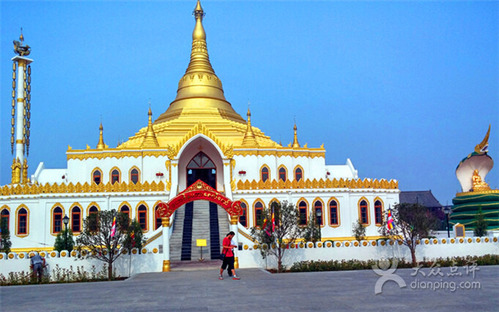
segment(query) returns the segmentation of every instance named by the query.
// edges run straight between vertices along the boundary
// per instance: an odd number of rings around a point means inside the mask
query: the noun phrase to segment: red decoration
[[[160,172],[159,172],[155,174],[157,175],[155,176],[162,177],[164,174]]]
[[[239,174],[246,174],[246,171],[241,170],[240,172],[239,170]]]

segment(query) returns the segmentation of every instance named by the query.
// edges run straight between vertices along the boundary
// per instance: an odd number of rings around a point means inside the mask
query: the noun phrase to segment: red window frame
[[[305,201],[300,201],[299,206],[298,204],[299,218],[299,225],[304,226],[308,225],[307,224],[308,219],[307,214],[307,205]]]
[[[140,205],[138,209],[138,214],[137,218],[142,230],[147,231],[147,209],[144,205]]]
[[[137,184],[139,180],[139,174],[137,169],[132,169],[131,174],[131,179],[132,183]]]
[[[118,184],[120,181],[120,175],[118,170],[116,169],[114,169],[111,174],[111,184],[113,184],[117,182]]]
[[[260,227],[263,226],[263,207],[264,207],[262,202],[258,201],[259,202],[256,202],[254,207],[255,213],[255,225],[256,227]]]
[[[316,217],[317,215],[317,211],[320,210],[321,212],[321,216],[319,220],[318,221],[320,226],[323,226],[324,222],[323,223],[324,215],[323,206],[321,201],[317,200],[314,204],[314,212]]]
[[[359,206],[360,210],[360,218],[361,224],[369,224],[368,207],[367,202],[364,200],[362,200]]]
[[[243,202],[241,202],[242,213],[239,217],[239,223],[245,227],[247,227],[247,205]]]
[[[7,228],[8,229],[10,228],[9,224],[10,220],[10,214],[9,210],[5,209],[3,209],[0,213],[0,227],[4,220],[5,220]]]
[[[332,199],[329,205],[330,209],[330,224],[333,225],[339,225],[338,210],[338,205],[336,201]]]
[[[261,179],[264,183],[265,182],[269,179],[269,169],[267,167],[263,167],[261,170]]]
[[[381,225],[383,222],[382,208],[382,204],[381,201],[377,200],[374,205],[375,207],[375,222],[377,225]]]
[[[58,207],[56,207],[53,211],[53,233],[55,233],[56,234],[61,232],[62,230],[62,208]]]
[[[81,232],[81,211],[80,207],[76,206],[72,208],[71,213],[71,228],[73,232]]]
[[[287,173],[285,168],[281,167],[280,169],[279,167],[278,176],[279,174],[279,179],[285,182],[287,178]]]
[[[25,208],[21,208],[18,213],[18,226],[17,233],[20,234],[27,234],[27,211]]]
[[[102,172],[99,170],[95,170],[92,177],[94,184],[95,182],[98,186],[102,181]]]
[[[295,171],[295,179],[296,181],[300,181],[302,179],[303,175],[302,169],[300,168],[296,168]]]

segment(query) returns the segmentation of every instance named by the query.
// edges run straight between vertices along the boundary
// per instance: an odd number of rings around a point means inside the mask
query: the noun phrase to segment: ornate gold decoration
[[[101,122],[99,129],[100,132],[99,137],[99,141],[96,148],[101,150],[107,148],[107,147],[104,142],[103,137],[103,127]]]
[[[148,115],[148,123],[147,132],[146,132],[142,143],[141,148],[146,147],[154,148],[155,147],[159,147],[159,145],[152,124],[152,113],[151,108],[149,108]]]
[[[19,158],[15,159],[13,159],[13,163],[11,167],[12,171],[12,175],[11,182],[13,184],[19,184],[21,181],[21,173],[22,167]],[[6,187],[5,185],[4,188]]]
[[[297,134],[297,127],[295,122],[294,127],[294,138],[292,146],[294,148],[300,148],[300,144],[298,143]]]
[[[479,154],[482,154],[487,152],[488,146],[488,141],[491,127],[490,124],[487,132],[482,142],[475,146],[475,147],[474,151]]]
[[[126,157],[131,157],[135,158],[148,156],[155,157],[166,156],[168,151],[164,150],[159,151],[137,150],[131,150],[125,151],[118,149],[108,149],[104,152],[95,153],[91,151],[98,151],[96,150],[67,150],[67,160],[74,159],[79,160],[94,159],[114,158],[118,159]]]
[[[327,179],[314,180],[306,179],[302,179],[299,181],[294,180],[292,181],[288,179],[287,181],[277,180],[258,181],[254,180],[251,181],[247,180],[244,181],[240,180],[237,183],[237,190],[278,189],[306,189],[329,188],[367,189],[369,188],[376,189],[398,189],[398,181],[394,180],[388,181],[384,179],[379,180],[357,179],[346,179],[340,178],[340,180],[335,179],[331,180]]]
[[[488,184],[484,181],[482,181],[482,179],[480,175],[479,174],[477,169],[476,168],[473,172],[472,179],[473,190],[474,192],[476,191],[478,192],[490,190],[490,188]]]
[[[164,192],[165,185],[162,181],[158,182],[153,181],[152,183],[147,182],[141,183],[140,181],[136,184],[123,182],[113,184],[109,183],[105,184],[101,183],[98,185],[94,183],[90,184],[86,182],[83,185],[79,183],[73,184],[74,183],[64,184],[53,184],[51,185],[47,183],[43,185],[37,184],[19,184],[14,187],[7,185],[0,187],[0,195],[23,195],[34,194],[32,195],[41,194],[53,194],[60,193],[64,194],[79,193],[96,193],[119,192]]]
[[[315,148],[317,149],[312,148],[306,149],[302,148],[295,150],[288,148],[280,148],[276,149],[268,149],[270,150],[260,149],[249,150],[241,149],[234,149],[234,155],[241,156],[267,156],[267,155],[279,157],[289,156],[294,158],[303,157],[315,158],[316,157],[321,157],[325,158],[325,150],[322,148]]]
[[[251,113],[249,108],[248,107],[247,116],[247,128],[242,142],[242,146],[245,146],[258,147],[258,143],[256,140],[255,135],[252,128],[251,123]]]
[[[22,183],[24,184],[28,183],[28,167],[27,160],[25,157],[22,169]]]
[[[170,221],[169,217],[162,217],[162,226],[165,227],[169,227],[170,225]]]
[[[21,33],[20,38],[19,36],[20,41],[15,40],[13,41],[14,47],[14,52],[20,56],[27,56],[30,54],[31,50],[30,46],[26,44],[27,45],[23,45],[24,43],[24,38],[21,31]]]

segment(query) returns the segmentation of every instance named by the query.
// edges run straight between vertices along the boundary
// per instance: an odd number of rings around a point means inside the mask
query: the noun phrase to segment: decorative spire
[[[148,127],[143,141],[141,147],[157,147],[159,146],[156,135],[153,128],[152,123],[152,112],[150,107],[149,106],[148,117]]]
[[[490,133],[491,126],[489,123],[489,127],[487,132],[484,138],[480,144],[476,145],[474,151],[479,154],[483,154],[488,152],[488,141]]]
[[[206,34],[202,22],[203,18],[205,14],[202,8],[199,0],[198,1],[196,7],[193,12],[196,21],[194,29],[192,35],[192,42],[191,57],[190,62],[186,71],[186,74],[202,71],[211,74],[215,74],[210,62],[207,47],[206,38]]]
[[[103,127],[101,122],[99,129],[100,130],[99,141],[97,145],[97,149],[105,149],[107,147],[104,142],[103,137]]]
[[[299,148],[300,146],[299,142],[298,144],[297,133],[297,127],[295,122],[294,127],[294,140],[292,146],[294,148]]]
[[[258,146],[251,124],[251,113],[249,108],[248,106],[247,117],[247,127],[246,132],[243,139],[242,144],[244,146]]]

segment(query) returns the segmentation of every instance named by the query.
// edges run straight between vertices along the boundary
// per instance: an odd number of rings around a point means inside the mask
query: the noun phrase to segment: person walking
[[[30,266],[33,271],[33,277],[36,276],[38,277],[38,283],[41,283],[42,279],[43,271],[44,266],[45,268],[45,259],[41,256],[39,254],[35,254],[37,255],[32,256],[30,261],[31,265]]]
[[[236,245],[232,244],[232,239],[235,235],[234,231],[230,231],[223,240],[222,247],[222,253],[224,256],[222,265],[220,269],[220,273],[219,280],[223,280],[223,272],[227,267],[227,271],[232,272],[232,279],[234,280],[238,280],[241,278],[236,275],[234,267],[234,255],[233,248],[237,247]]]

